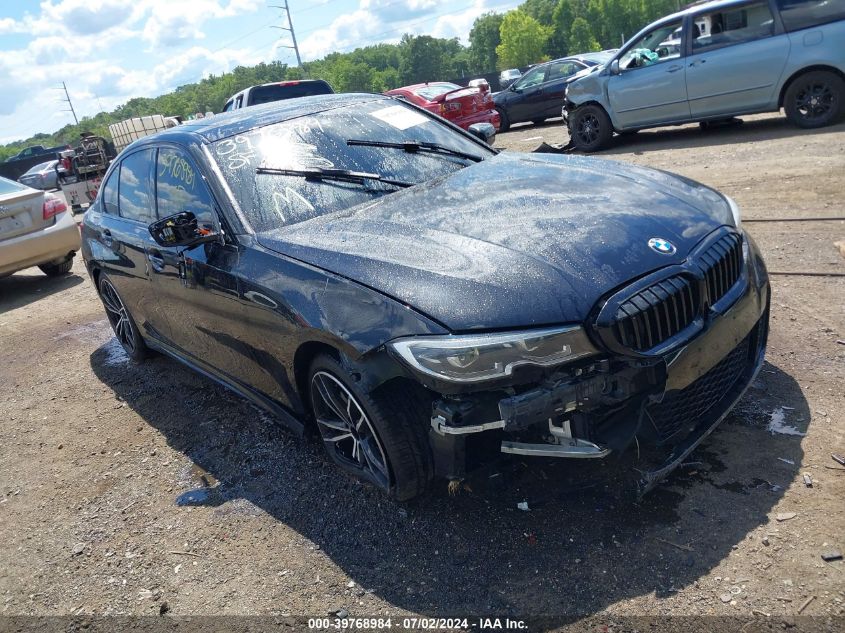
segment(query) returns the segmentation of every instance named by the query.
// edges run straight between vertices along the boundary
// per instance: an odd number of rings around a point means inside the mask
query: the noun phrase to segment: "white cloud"
[[[227,3],[223,3],[218,0],[193,0],[189,2],[175,2],[171,0],[142,0],[142,3],[149,12],[149,16],[143,28],[143,37],[154,47],[170,47],[184,42],[197,40],[205,37],[202,27],[207,20],[231,17],[244,13],[252,12],[263,6],[259,0],[231,0]]]
[[[120,25],[131,18],[133,12],[127,9],[127,3],[123,0],[64,0],[55,5],[50,2],[43,2],[41,20],[47,20],[74,35],[90,35],[100,33],[110,28]]]
[[[433,35],[437,37],[461,37],[465,41],[473,22],[479,15],[492,10],[508,10],[519,5],[521,0],[476,0],[466,9],[455,9],[454,4],[448,0],[360,0],[358,7],[354,12],[339,15],[326,27],[309,34],[299,43],[303,59],[313,60],[333,51],[346,51],[380,42],[397,42],[404,33]]]

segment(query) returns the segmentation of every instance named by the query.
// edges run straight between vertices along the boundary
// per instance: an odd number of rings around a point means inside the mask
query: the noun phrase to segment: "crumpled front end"
[[[430,436],[438,474],[451,478],[463,477],[479,446],[495,446],[499,452],[527,456],[578,458],[601,458],[624,451],[635,443],[656,459],[640,466],[640,492],[646,492],[677,465],[721,422],[753,381],[763,362],[768,330],[769,283],[763,260],[750,238],[734,228],[722,227],[704,239],[682,265],[668,266],[611,292],[596,305],[586,329],[600,354],[550,369],[534,380],[488,390],[444,394],[433,403]]]

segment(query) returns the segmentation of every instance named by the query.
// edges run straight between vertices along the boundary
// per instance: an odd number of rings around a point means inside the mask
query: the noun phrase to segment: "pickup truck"
[[[41,145],[33,145],[22,150],[17,154],[6,159],[5,163],[34,157],[43,155],[53,157],[60,151],[67,149],[68,146],[65,145],[47,148]]]

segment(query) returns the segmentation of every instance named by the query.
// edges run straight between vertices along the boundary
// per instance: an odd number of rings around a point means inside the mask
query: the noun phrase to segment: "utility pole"
[[[62,87],[64,91],[65,95],[65,99],[61,100],[67,102],[70,108],[71,109],[63,111],[70,111],[72,114],[77,125],[79,124],[79,122],[72,104],[65,82],[62,82]]]
[[[294,29],[291,19],[288,0],[285,0],[284,6],[278,5],[269,5],[274,8],[284,9],[287,19],[288,27],[279,26],[275,26],[272,28],[277,28],[281,30],[290,31],[293,46],[284,46],[284,47],[294,49],[297,60],[297,64],[301,69],[302,63],[298,47]]]

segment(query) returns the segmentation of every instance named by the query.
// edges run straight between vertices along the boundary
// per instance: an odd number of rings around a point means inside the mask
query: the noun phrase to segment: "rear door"
[[[690,54],[687,60],[686,79],[691,116],[695,118],[736,114],[766,109],[777,100],[776,90],[789,55],[790,41],[776,20],[767,0],[759,0],[716,10],[703,11],[692,16]]]
[[[128,154],[111,173],[102,191],[101,217],[98,223],[99,233],[96,237],[97,259],[101,261],[112,282],[138,325],[145,331],[156,337],[162,324],[156,320],[150,282],[148,252],[155,244],[149,232],[148,226],[156,220],[152,175],[154,150],[146,148]]]
[[[16,182],[0,177],[0,248],[4,240],[40,230],[55,223],[55,216],[44,221],[43,212],[43,193]]]

